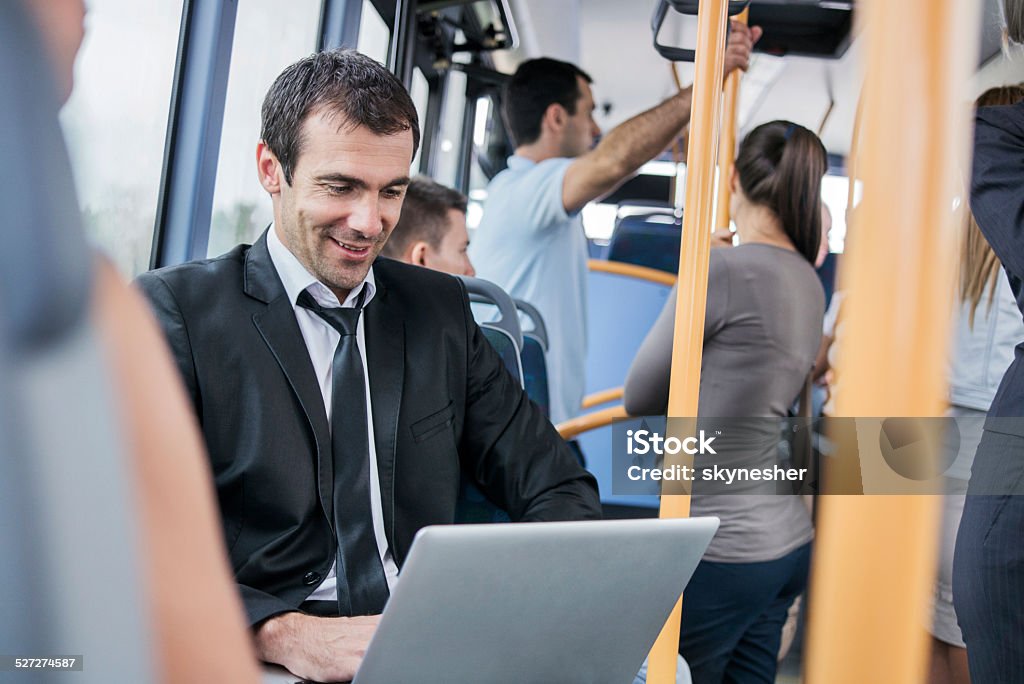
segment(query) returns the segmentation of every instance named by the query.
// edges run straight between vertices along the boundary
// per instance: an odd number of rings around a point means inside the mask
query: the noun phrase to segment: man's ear
[[[419,266],[427,267],[428,252],[429,246],[425,241],[415,241],[412,245],[409,251],[409,263]]]
[[[265,142],[261,141],[257,147],[257,167],[259,182],[268,193],[272,195],[278,194],[281,190],[281,186],[285,181],[283,175],[283,170],[275,154],[273,153]]]
[[[561,105],[553,102],[545,111],[542,121],[542,128],[547,128],[557,133],[563,130],[569,117],[567,110]]]

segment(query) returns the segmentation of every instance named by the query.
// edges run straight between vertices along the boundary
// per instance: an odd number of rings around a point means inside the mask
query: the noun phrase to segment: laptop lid
[[[451,684],[489,682],[576,682],[624,684],[632,681],[718,527],[718,518],[692,518],[426,527],[418,533],[354,684],[379,684],[408,681]]]

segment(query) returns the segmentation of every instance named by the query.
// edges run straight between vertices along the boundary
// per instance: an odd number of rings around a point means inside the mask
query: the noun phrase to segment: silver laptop
[[[718,518],[441,526],[425,528],[418,533],[354,684],[434,683],[551,683],[630,684],[719,525]]]

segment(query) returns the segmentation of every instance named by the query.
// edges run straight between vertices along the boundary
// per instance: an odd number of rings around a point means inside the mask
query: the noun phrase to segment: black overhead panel
[[[640,174],[631,178],[609,195],[601,200],[602,203],[617,204],[627,200],[652,202],[656,205],[667,203],[671,201],[671,177],[651,174]]]
[[[840,58],[849,46],[852,26],[854,2],[849,0],[751,0],[749,24],[763,28],[763,36],[755,47],[755,51],[776,55],[799,55],[823,58]]]

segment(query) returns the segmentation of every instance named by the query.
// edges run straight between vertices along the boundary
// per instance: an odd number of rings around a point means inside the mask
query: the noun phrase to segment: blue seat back
[[[670,291],[668,286],[609,273],[593,271],[588,274],[588,346],[586,368],[586,394],[622,385],[629,367],[644,339],[664,306]],[[611,426],[584,433],[578,439],[586,456],[587,466],[598,480],[602,501],[619,505],[658,507],[657,498],[648,496],[616,496],[612,495]]]
[[[524,387],[529,397],[542,411],[546,417],[550,418],[550,397],[545,353],[545,349],[540,339],[529,333],[525,333],[521,357],[523,369]]]
[[[663,214],[648,214],[622,217],[617,223],[608,248],[608,260],[644,266],[674,274],[678,272],[681,231],[680,225],[674,217]]]
[[[507,331],[494,327],[487,323],[481,323],[480,327],[484,336],[499,355],[508,372],[522,385],[523,381],[523,371],[520,351]]]
[[[524,327],[521,356],[523,369],[524,387],[529,398],[541,409],[545,416],[550,418],[550,395],[548,385],[548,374],[546,362],[546,354],[549,346],[547,329],[541,314],[533,305],[521,300],[515,300],[515,304],[520,314],[520,320]]]
[[[523,339],[515,304],[509,295],[492,283],[480,279],[459,276],[465,285],[470,299],[474,304],[474,315],[495,319],[478,323],[485,338],[498,353],[505,367],[522,387],[524,380],[521,354]],[[508,513],[490,501],[464,471],[460,480],[455,517],[455,522],[461,524],[511,522]],[[493,316],[496,307],[498,313],[497,318]]]

